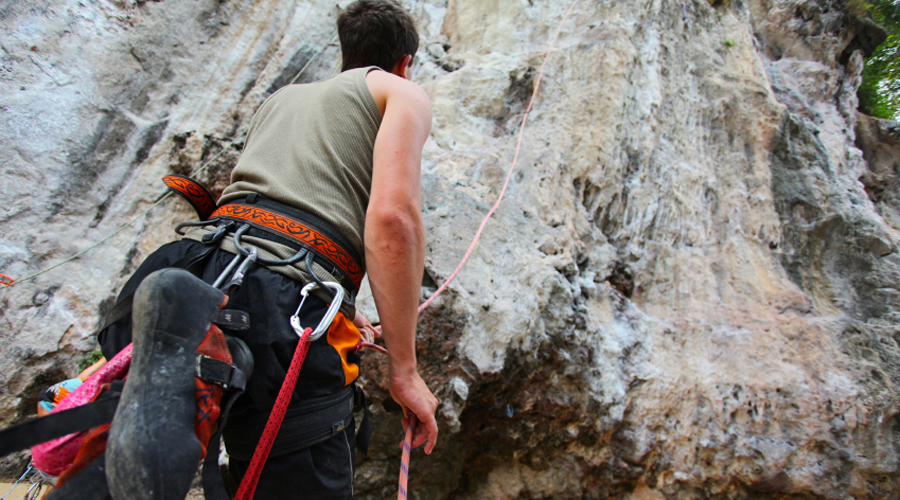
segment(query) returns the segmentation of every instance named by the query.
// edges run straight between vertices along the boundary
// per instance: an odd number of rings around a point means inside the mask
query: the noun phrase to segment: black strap
[[[331,395],[307,400],[289,407],[269,456],[274,457],[306,448],[330,438],[350,423],[354,406],[354,384]],[[266,424],[268,414],[255,414],[252,418],[239,414],[230,416],[229,426],[224,430],[228,447],[229,455],[239,460],[250,460]]]
[[[361,387],[356,386],[354,397],[354,406],[356,411],[363,410],[363,417],[360,426],[356,433],[355,443],[357,447],[364,455],[368,455],[368,451],[372,435],[373,434],[370,413],[368,409],[366,395]]]
[[[195,375],[204,381],[220,385],[226,389],[234,389],[242,392],[246,386],[246,374],[241,370],[229,363],[210,357],[203,355],[198,355],[196,364]]]
[[[4,456],[14,452],[70,434],[87,430],[112,421],[119,401],[119,394],[103,398],[91,403],[41,417],[7,428],[0,431],[0,456]]]

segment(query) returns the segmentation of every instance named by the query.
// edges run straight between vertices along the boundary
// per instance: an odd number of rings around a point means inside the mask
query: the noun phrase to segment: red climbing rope
[[[14,280],[10,277],[4,274],[0,274],[0,285],[8,286],[13,284]]]
[[[274,406],[252,458],[249,467],[242,480],[234,500],[249,500],[253,498],[260,474],[271,449],[287,409],[296,384],[299,373],[309,348],[309,336],[313,332],[312,328],[306,327],[303,332],[285,378],[278,395]]]

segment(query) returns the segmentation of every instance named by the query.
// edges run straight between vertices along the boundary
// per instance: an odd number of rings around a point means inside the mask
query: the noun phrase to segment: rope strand
[[[499,206],[504,196],[520,153],[526,122],[538,92],[547,62],[549,59],[563,25],[563,24],[579,0],[574,0],[564,15],[554,35],[535,82],[533,91],[521,123],[519,129],[517,144],[514,156],[498,198],[481,223],[471,243],[459,264],[446,281],[418,308],[418,312],[422,312],[426,308],[439,296],[456,277],[463,267],[474,250],[487,223]]]
[[[408,476],[412,438],[416,424],[416,415],[410,411],[404,441],[402,444],[402,452],[400,472],[399,477],[398,500],[407,500],[407,494]]]

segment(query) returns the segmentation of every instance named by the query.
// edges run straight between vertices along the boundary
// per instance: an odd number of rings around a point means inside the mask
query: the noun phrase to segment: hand
[[[438,404],[438,400],[431,392],[421,377],[415,369],[403,372],[399,370],[390,369],[390,383],[389,388],[392,398],[402,407],[404,414],[402,421],[405,430],[408,425],[408,418],[410,413],[415,414],[418,421],[413,436],[412,448],[416,448],[427,441],[425,453],[430,454],[436,443],[438,432],[435,414]]]
[[[373,327],[365,316],[357,310],[353,320],[354,325],[360,330],[363,342],[373,343],[375,338],[381,337],[381,332],[380,328]]]

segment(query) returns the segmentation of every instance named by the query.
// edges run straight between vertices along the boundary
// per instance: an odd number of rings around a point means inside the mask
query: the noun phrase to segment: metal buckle
[[[333,282],[323,282],[322,284],[333,290],[335,295],[324,316],[315,329],[309,336],[309,341],[312,342],[321,337],[328,329],[332,323],[343,301],[344,290],[340,284]],[[300,324],[299,313],[308,295],[311,290],[320,286],[318,283],[309,283],[301,289],[301,294],[302,298],[295,313],[290,318],[290,323],[296,334],[302,337],[304,329]]]

